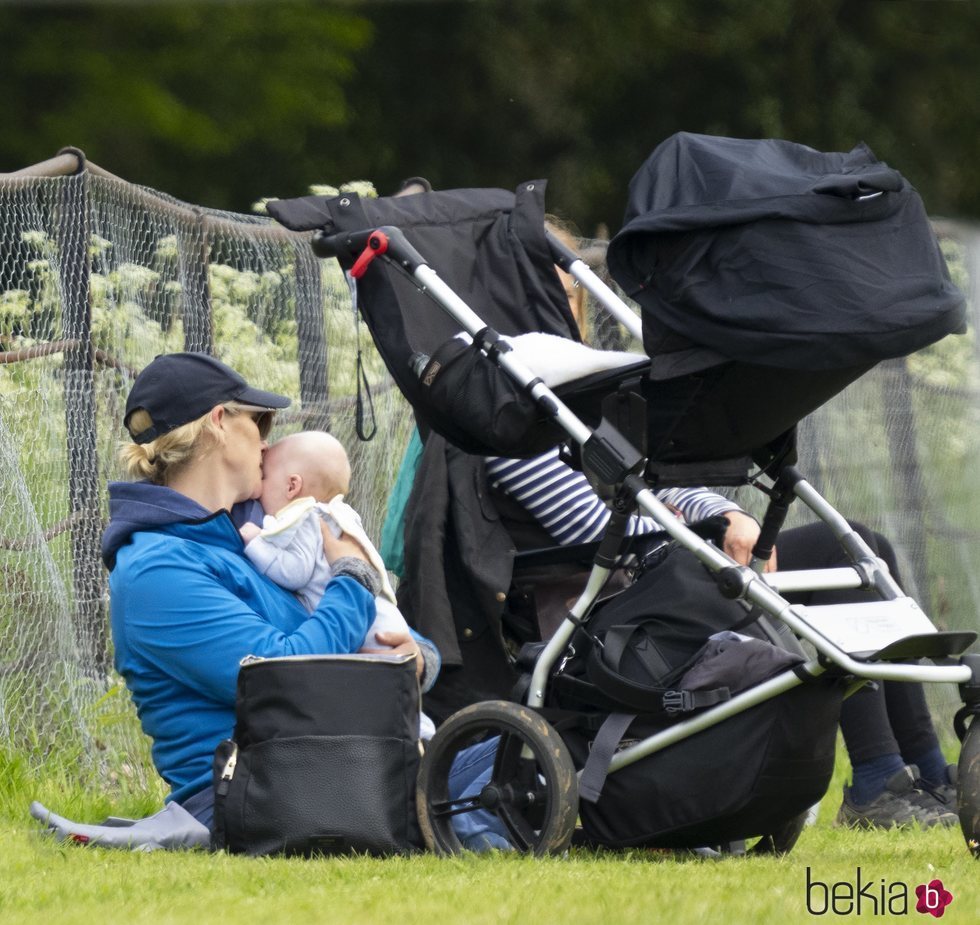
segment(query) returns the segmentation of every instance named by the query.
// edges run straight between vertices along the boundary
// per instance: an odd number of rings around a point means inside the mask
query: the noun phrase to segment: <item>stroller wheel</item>
[[[958,765],[957,795],[959,807],[959,815],[962,831],[968,847],[975,859],[980,860],[980,716],[974,715],[963,737]]]
[[[770,833],[754,839],[727,843],[719,846],[722,854],[735,855],[781,855],[789,853],[795,845],[805,827],[808,813],[806,811],[777,826]]]
[[[749,850],[751,854],[771,854],[780,855],[785,854],[792,850],[799,838],[806,824],[808,811],[805,811],[774,828],[771,833],[760,838]]]
[[[489,812],[506,833],[508,841],[519,851],[541,855],[564,852],[571,840],[577,816],[577,783],[573,762],[562,739],[544,719],[525,706],[503,701],[490,701],[469,706],[448,718],[428,744],[421,762],[417,788],[417,803],[420,826],[429,849],[443,855],[459,853],[465,848],[452,821],[468,814]],[[452,799],[449,787],[454,762],[464,749],[483,744],[490,749],[489,740],[499,736],[488,781],[463,789],[463,794]]]

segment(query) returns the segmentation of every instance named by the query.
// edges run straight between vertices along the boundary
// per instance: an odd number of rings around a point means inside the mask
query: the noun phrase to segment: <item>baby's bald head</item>
[[[275,513],[296,497],[312,496],[325,503],[338,494],[346,495],[349,490],[351,471],[349,461],[343,445],[333,436],[323,431],[305,431],[283,437],[266,451],[263,461],[263,487],[260,500],[266,513]]]

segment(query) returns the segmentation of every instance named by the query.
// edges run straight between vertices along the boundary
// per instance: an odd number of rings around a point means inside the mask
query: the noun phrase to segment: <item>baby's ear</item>
[[[290,474],[287,479],[286,497],[290,500],[301,496],[303,487],[303,478],[298,474]]]

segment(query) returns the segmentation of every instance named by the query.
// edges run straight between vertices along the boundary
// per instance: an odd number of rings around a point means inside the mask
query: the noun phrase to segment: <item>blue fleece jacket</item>
[[[248,655],[267,657],[290,655],[348,653],[357,651],[376,613],[372,595],[353,579],[342,577],[331,581],[317,609],[309,615],[293,596],[257,572],[246,559],[241,538],[226,511],[213,514],[176,491],[147,483],[113,483],[109,485],[110,522],[103,537],[103,559],[110,569],[111,619],[116,668],[125,679],[145,732],[153,740],[152,755],[157,770],[171,787],[170,799],[182,801],[211,783],[212,756],[219,741],[232,735],[235,719],[235,695],[240,660]]]

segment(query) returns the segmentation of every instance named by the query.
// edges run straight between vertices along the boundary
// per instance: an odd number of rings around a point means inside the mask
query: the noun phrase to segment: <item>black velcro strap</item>
[[[642,663],[652,682],[664,682],[673,669],[657,648],[649,634],[640,632],[639,626],[615,626],[608,629],[601,643],[602,653],[601,658],[606,665],[612,668],[620,668],[624,654],[628,649],[636,660]]]
[[[492,360],[496,362],[499,354],[511,351],[513,347],[506,341],[501,339],[501,335],[493,329],[488,326],[477,332],[474,336],[474,343],[478,345],[487,355]]]

